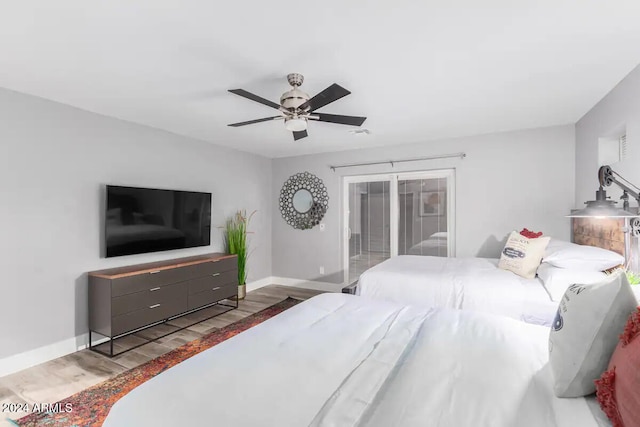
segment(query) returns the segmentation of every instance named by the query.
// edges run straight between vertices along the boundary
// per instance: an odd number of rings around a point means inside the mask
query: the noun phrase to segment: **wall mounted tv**
[[[211,193],[141,188],[106,185],[105,237],[106,257],[111,257],[209,245],[211,232]]]

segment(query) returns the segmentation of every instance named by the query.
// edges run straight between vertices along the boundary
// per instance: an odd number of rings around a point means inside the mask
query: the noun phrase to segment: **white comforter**
[[[546,365],[548,329],[500,317],[452,310],[432,310],[413,308],[341,294],[325,294],[313,298],[178,365],[143,384],[115,404],[105,422],[106,427],[218,426],[233,427],[373,426],[512,427],[572,426],[593,427],[597,425],[584,399],[557,399],[553,395]]]
[[[390,258],[364,272],[359,278],[356,293],[361,296],[426,307],[444,307],[484,312],[507,316],[530,323],[551,326],[557,309],[557,303],[552,302],[540,279],[525,279],[511,272],[496,268],[499,260],[483,258],[452,258],[408,255]]]

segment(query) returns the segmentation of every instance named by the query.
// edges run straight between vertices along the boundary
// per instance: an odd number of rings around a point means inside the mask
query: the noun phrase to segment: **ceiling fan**
[[[351,93],[351,92],[335,83],[312,97],[299,89],[304,79],[303,75],[297,73],[287,74],[287,80],[293,88],[283,94],[280,98],[280,104],[265,99],[242,89],[231,89],[230,92],[278,110],[280,115],[231,124],[227,126],[235,127],[275,120],[284,120],[285,128],[293,133],[294,141],[308,136],[307,129],[308,120],[312,120],[360,127],[367,117],[349,116],[315,112],[319,109]]]

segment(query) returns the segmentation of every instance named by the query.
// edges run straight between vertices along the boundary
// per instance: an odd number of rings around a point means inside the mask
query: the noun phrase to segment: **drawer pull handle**
[[[150,292],[156,291],[161,289],[161,287],[157,287],[149,289]]]
[[[216,287],[212,289],[214,291],[219,289],[222,287]]]
[[[150,274],[156,274],[162,271],[160,270],[154,270],[156,271],[151,271]]]
[[[156,304],[149,306],[149,309],[153,309],[158,307],[162,304]]]
[[[219,271],[218,273],[213,273],[212,276],[215,277],[220,275]]]

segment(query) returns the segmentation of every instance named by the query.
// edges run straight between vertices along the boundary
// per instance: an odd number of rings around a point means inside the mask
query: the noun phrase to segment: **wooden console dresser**
[[[222,300],[236,298],[235,306],[226,305],[237,309],[238,279],[237,256],[218,253],[204,255],[102,270],[88,273],[89,283],[89,348],[113,358],[113,343],[115,339],[146,328],[216,304],[220,304]],[[108,352],[99,349],[92,343],[92,332],[109,338]]]

